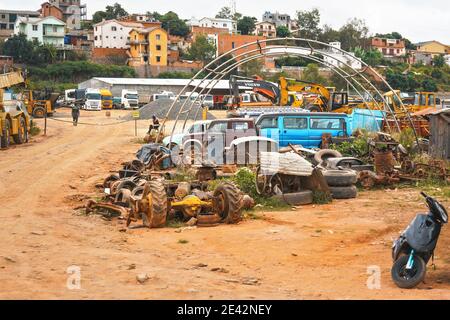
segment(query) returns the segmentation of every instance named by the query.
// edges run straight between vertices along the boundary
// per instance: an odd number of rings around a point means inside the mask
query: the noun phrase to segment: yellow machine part
[[[186,196],[183,200],[176,202],[172,202],[171,205],[172,208],[180,210],[187,215],[192,217],[198,215],[196,214],[200,213],[201,209],[205,207],[212,207],[212,202],[208,202],[200,200],[197,196],[189,195],[190,196]]]

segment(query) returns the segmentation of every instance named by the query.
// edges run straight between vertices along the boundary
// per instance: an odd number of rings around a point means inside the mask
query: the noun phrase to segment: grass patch
[[[313,203],[316,204],[327,204],[332,202],[332,196],[328,193],[321,191],[313,191]]]
[[[189,241],[185,239],[179,239],[178,242],[180,244],[185,244],[189,243]]]
[[[142,145],[147,143],[144,138],[134,138],[129,142],[136,144],[140,144]]]
[[[183,220],[178,218],[174,218],[176,219],[169,219],[167,222],[166,227],[171,228],[172,228],[176,229],[181,228],[185,226],[185,224]]]
[[[264,220],[264,218],[263,216],[258,214],[254,211],[253,210],[251,211],[246,211],[244,214],[244,219],[253,220]]]
[[[30,135],[32,136],[36,136],[40,134],[41,130],[41,128],[37,126],[35,122],[33,120],[31,123],[30,131]]]

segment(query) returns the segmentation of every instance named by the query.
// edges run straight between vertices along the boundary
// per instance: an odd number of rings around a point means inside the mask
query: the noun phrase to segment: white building
[[[448,54],[444,56],[444,58],[446,62],[446,64],[450,66],[450,54]]]
[[[25,34],[28,40],[32,41],[36,41],[43,44],[49,44],[53,45],[57,47],[63,47],[64,45],[65,30],[66,24],[62,21],[52,16],[40,18],[22,17],[18,17],[15,23],[14,34]]]
[[[115,20],[105,20],[99,23],[98,23],[93,26],[94,30],[94,48],[110,48],[127,49],[130,47],[127,43],[129,40],[129,32],[134,28],[141,28],[144,26],[140,23],[130,22],[126,22]]]
[[[255,24],[255,30],[253,31],[253,35],[264,36],[268,38],[276,38],[277,35],[276,30],[276,25],[270,22],[259,22]]]
[[[213,18],[209,18],[205,17],[199,20],[197,26],[203,27],[218,28],[224,28],[228,29],[231,33],[237,33],[237,22],[231,19]],[[195,19],[191,20],[191,24],[191,25],[195,25],[192,23],[196,23]]]
[[[354,53],[345,54],[338,49],[341,49],[341,42],[331,42],[330,45],[331,46],[330,50],[323,51],[324,55],[323,56],[326,63],[339,68],[350,66],[354,69],[358,70],[362,68],[362,65],[358,58],[355,57]]]

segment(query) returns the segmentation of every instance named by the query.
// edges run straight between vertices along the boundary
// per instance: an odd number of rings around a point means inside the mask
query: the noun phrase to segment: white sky
[[[260,20],[264,11],[277,11],[281,13],[288,13],[294,17],[296,10],[308,10],[317,7],[321,13],[321,24],[325,23],[337,28],[353,17],[364,18],[372,33],[387,33],[393,31],[397,31],[414,42],[430,40],[436,40],[450,45],[450,0],[314,0],[299,1],[295,0],[285,0],[281,1],[267,0],[236,0],[238,12],[256,17]],[[96,11],[103,10],[106,5],[118,2],[130,13],[144,13],[148,11],[156,11],[164,13],[171,10],[176,12],[183,18],[213,16],[219,11],[221,7],[230,5],[228,0],[113,0],[82,0],[87,6],[89,16]],[[0,0],[0,9],[20,9],[37,10],[44,0]]]

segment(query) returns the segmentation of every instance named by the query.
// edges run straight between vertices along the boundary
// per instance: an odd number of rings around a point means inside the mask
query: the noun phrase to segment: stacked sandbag
[[[355,171],[351,170],[327,170],[323,171],[323,175],[330,189],[332,195],[334,199],[351,199],[357,197],[357,190],[356,186],[357,180],[357,175]]]

